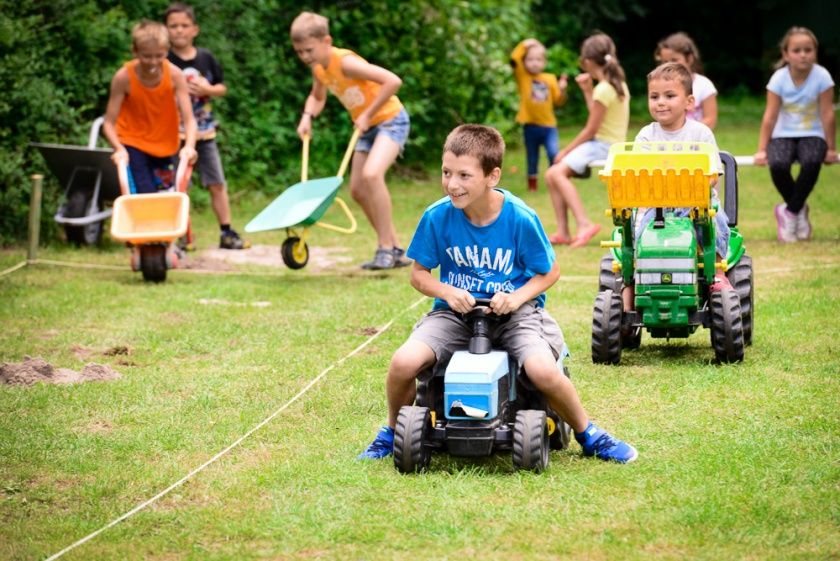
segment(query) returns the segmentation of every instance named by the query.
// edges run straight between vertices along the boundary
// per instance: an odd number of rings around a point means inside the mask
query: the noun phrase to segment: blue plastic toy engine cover
[[[489,420],[497,417],[499,396],[498,381],[509,372],[509,360],[507,352],[493,351],[487,354],[472,354],[467,351],[457,351],[453,355],[446,369],[444,381],[444,409],[448,420]]]

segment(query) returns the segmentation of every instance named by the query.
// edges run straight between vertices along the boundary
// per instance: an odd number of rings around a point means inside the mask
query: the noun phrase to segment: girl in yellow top
[[[618,60],[614,43],[607,35],[600,33],[588,37],[581,46],[580,65],[584,72],[575,78],[583,92],[589,112],[589,117],[583,129],[555,158],[555,164],[545,174],[557,220],[557,231],[548,238],[554,244],[568,244],[572,247],[581,247],[597,234],[601,227],[588,218],[579,195],[571,179],[573,175],[585,175],[590,162],[606,158],[611,143],[625,141],[629,123],[629,93],[625,80],[625,74]],[[577,231],[575,237],[571,239],[567,214],[570,209],[577,222]],[[598,81],[593,90],[593,78]]]
[[[546,64],[546,49],[537,39],[530,38],[520,42],[511,53],[510,61],[513,68],[520,99],[520,103],[516,121],[523,124],[526,152],[528,180],[528,190],[535,191],[537,187],[537,177],[540,145],[544,145],[551,166],[559,150],[559,142],[554,107],[562,105],[566,100],[567,76],[563,74],[559,81],[555,75],[544,72]]]
[[[408,264],[398,240],[393,222],[391,200],[385,181],[385,174],[403,150],[410,127],[408,114],[395,94],[402,85],[401,79],[387,69],[371,64],[350,50],[333,47],[327,18],[310,12],[302,12],[291,24],[291,37],[294,48],[300,59],[312,69],[313,85],[305,104],[297,132],[302,137],[312,132],[312,121],[324,108],[327,90],[331,91],[348,111],[355,126],[363,133],[356,146],[351,167],[350,188],[351,196],[359,203],[377,234],[378,244],[373,260],[362,265],[365,269],[388,269]]]

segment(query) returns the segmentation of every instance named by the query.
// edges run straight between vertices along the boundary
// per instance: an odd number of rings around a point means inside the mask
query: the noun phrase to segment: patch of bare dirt
[[[38,357],[32,358],[27,356],[22,363],[3,363],[0,367],[0,382],[11,385],[22,385],[29,386],[39,382],[44,383],[63,384],[82,383],[90,381],[100,381],[111,380],[120,378],[121,374],[113,370],[110,366],[93,363],[87,363],[81,372],[66,368],[57,368]]]
[[[255,245],[247,249],[241,250],[230,250],[215,248],[205,250],[193,255],[189,255],[181,267],[188,269],[195,269],[215,271],[235,270],[235,265],[256,265],[274,268],[286,268],[282,260],[280,246]],[[351,263],[353,259],[348,248],[344,247],[314,247],[310,244],[307,268],[315,270],[334,270],[338,265]]]

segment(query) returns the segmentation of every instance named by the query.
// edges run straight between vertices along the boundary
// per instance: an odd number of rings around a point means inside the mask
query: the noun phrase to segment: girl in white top
[[[659,63],[676,62],[685,65],[692,73],[693,80],[692,88],[695,101],[694,108],[687,113],[687,118],[699,121],[712,129],[716,126],[718,110],[717,103],[717,90],[711,81],[706,76],[702,75],[703,69],[699,51],[694,42],[688,35],[682,32],[677,32],[660,41],[655,52],[655,58]]]
[[[806,201],[816,184],[822,164],[831,164],[838,160],[836,144],[836,125],[833,105],[834,81],[826,69],[816,63],[818,42],[812,31],[803,27],[791,27],[780,42],[782,58],[776,65],[777,69],[767,85],[767,103],[760,130],[758,146],[754,159],[756,165],[769,165],[772,179],[784,202],[775,206],[778,240],[787,243],[810,239],[812,229],[808,215],[809,210]],[[791,169],[795,160],[801,165],[798,175],[794,180]]]

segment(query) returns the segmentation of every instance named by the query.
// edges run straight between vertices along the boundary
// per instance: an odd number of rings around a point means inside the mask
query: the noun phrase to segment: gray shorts
[[[207,140],[199,140],[196,144],[196,151],[198,155],[197,167],[199,171],[201,183],[203,187],[207,187],[211,185],[220,185],[227,186],[218,148],[215,139],[209,139]]]
[[[493,347],[505,350],[522,365],[527,358],[536,353],[550,353],[556,361],[560,356],[564,345],[563,334],[558,324],[544,308],[535,306],[533,302],[528,302],[511,315],[510,319],[496,327],[493,334]],[[472,333],[466,323],[455,313],[450,310],[436,310],[428,313],[417,322],[409,338],[424,343],[432,349],[438,362],[449,360],[455,351],[467,348]]]
[[[380,134],[384,134],[396,142],[400,148],[400,154],[403,150],[410,130],[410,119],[407,111],[403,108],[395,117],[372,127],[360,136],[355,148],[356,152],[370,152],[376,137]]]

